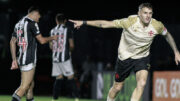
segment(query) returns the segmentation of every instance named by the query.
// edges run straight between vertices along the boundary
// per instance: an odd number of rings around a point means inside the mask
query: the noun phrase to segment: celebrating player
[[[109,93],[107,97],[107,101],[114,101],[118,93],[121,89],[123,85],[124,81],[129,75],[133,69],[136,74],[137,85],[131,96],[131,101],[139,101],[142,95],[146,82],[148,74],[148,68],[149,60],[150,46],[152,43],[155,36],[159,34],[165,37],[165,38],[170,45],[174,52],[175,56],[175,61],[177,65],[180,61],[180,56],[179,52],[171,35],[160,21],[158,21],[153,18],[152,17],[153,13],[153,9],[151,4],[149,3],[142,3],[139,7],[138,15],[134,15],[130,16],[127,18],[119,19],[111,21],[100,20],[90,21],[81,21],[71,20],[69,21],[73,22],[75,27],[78,28],[83,25],[88,25],[103,28],[122,28],[123,30],[118,50],[118,57],[115,70],[115,81],[112,87],[109,91]]]

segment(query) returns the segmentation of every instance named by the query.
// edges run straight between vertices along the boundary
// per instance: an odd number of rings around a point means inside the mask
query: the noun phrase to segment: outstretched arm
[[[74,23],[74,27],[77,28],[78,28],[84,24],[85,25],[87,25],[101,28],[114,28],[115,26],[113,22],[113,21],[100,20],[86,21],[70,20],[69,21]]]
[[[165,38],[170,45],[173,50],[175,55],[175,59],[176,65],[178,65],[180,61],[180,55],[175,43],[174,39],[173,38],[169,32],[167,32],[167,36],[166,34]]]
[[[18,67],[18,65],[16,57],[16,45],[17,39],[14,37],[12,37],[10,43],[10,48],[12,57],[12,61],[11,70],[19,68]]]
[[[48,42],[53,40],[57,40],[58,36],[56,35],[49,37],[44,37],[40,34],[36,36],[37,40],[42,44],[44,44]]]

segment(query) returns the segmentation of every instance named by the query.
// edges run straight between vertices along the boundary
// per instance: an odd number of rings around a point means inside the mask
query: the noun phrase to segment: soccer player
[[[43,37],[40,33],[39,28],[37,23],[38,23],[40,16],[40,12],[38,8],[36,7],[31,7],[28,9],[28,13],[27,16],[24,17],[15,25],[14,32],[12,33],[12,37],[10,42],[10,46],[12,58],[12,61],[11,70],[14,70],[19,68],[21,71],[21,83],[19,87],[14,93],[12,96],[12,101],[20,101],[22,96],[26,93],[26,97],[27,101],[34,101],[33,98],[33,93],[34,81],[33,79],[35,71],[36,63],[36,59],[37,44],[36,39],[42,44],[48,43],[49,41],[53,40],[57,40],[57,36],[45,37]],[[18,46],[19,52],[18,57],[16,57],[16,45]]]
[[[81,21],[69,20],[74,23],[75,27],[79,27],[82,25],[88,25],[103,28],[122,28],[123,30],[118,50],[118,59],[116,64],[115,73],[115,81],[112,87],[109,91],[107,98],[107,101],[115,101],[115,98],[122,87],[125,79],[128,77],[132,69],[136,74],[137,85],[131,96],[131,101],[139,101],[142,95],[146,82],[148,74],[148,68],[149,60],[150,46],[152,43],[155,36],[159,34],[163,36],[167,41],[170,45],[174,52],[175,56],[175,61],[177,65],[180,61],[180,56],[179,52],[171,35],[160,21],[158,21],[153,18],[152,17],[153,13],[153,9],[151,4],[149,3],[142,3],[139,7],[138,15],[132,15],[127,18],[113,20],[113,21],[98,20],[92,21]]]
[[[62,14],[58,13],[56,16],[55,20],[57,25],[50,31],[51,36],[56,35],[58,35],[58,40],[54,40],[50,42],[50,47],[52,50],[52,57],[53,63],[52,72],[52,76],[57,78],[56,79],[53,88],[53,97],[52,101],[53,101],[57,100],[60,93],[60,91],[62,87],[63,80],[63,76],[67,77],[67,84],[69,89],[67,90],[74,95],[72,96],[75,97],[75,100],[78,101],[78,95],[75,82],[74,79],[74,74],[72,65],[71,60],[70,51],[72,51],[74,47],[74,43],[73,39],[72,30],[67,26],[66,25],[66,17]]]

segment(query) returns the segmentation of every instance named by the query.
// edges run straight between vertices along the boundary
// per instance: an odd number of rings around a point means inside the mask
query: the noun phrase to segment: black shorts
[[[130,58],[122,61],[118,58],[116,63],[115,70],[115,81],[117,82],[121,82],[123,81],[128,77],[132,70],[135,72],[139,71],[140,70],[148,70],[150,66],[149,63],[150,59],[149,61],[149,56],[146,57],[145,57],[138,59],[132,59]]]

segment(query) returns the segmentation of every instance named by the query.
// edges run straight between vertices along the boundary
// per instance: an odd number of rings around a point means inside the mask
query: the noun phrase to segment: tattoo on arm
[[[99,24],[99,27],[102,27],[102,24]]]
[[[112,21],[100,20],[95,20],[97,21],[95,21],[90,22],[89,20],[88,25],[89,25],[101,28],[109,28],[116,27],[114,26]]]

